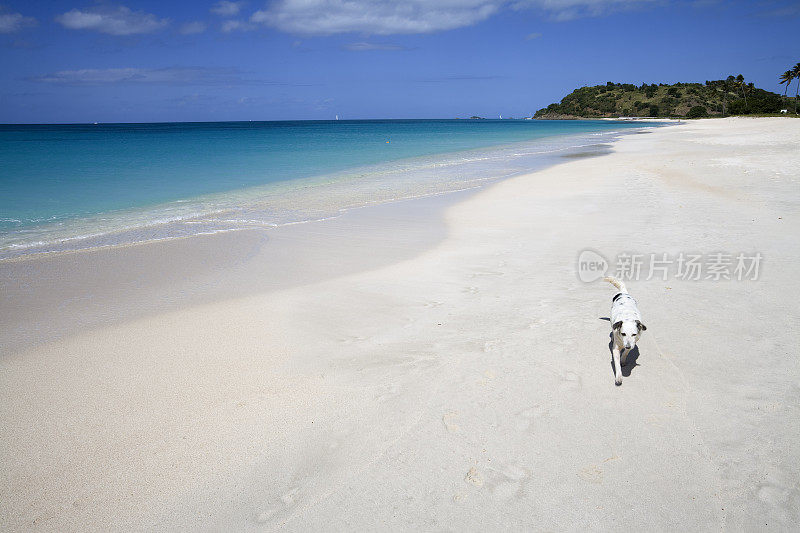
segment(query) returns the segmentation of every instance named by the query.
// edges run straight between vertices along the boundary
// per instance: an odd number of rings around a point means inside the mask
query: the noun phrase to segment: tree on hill
[[[701,106],[695,106],[690,109],[688,113],[686,114],[687,118],[698,118],[707,116],[707,111],[705,107]]]
[[[742,74],[739,74],[735,80],[736,85],[739,89],[744,98],[745,104],[745,109],[747,109],[747,100],[746,87],[745,80]]]
[[[726,114],[725,110],[727,106],[728,94],[734,89],[736,81],[735,76],[729,75],[726,79],[723,85],[723,114]]]
[[[790,85],[794,78],[794,74],[792,70],[786,70],[780,77],[779,84],[786,84],[784,91],[784,96],[786,96]]]
[[[796,88],[795,101],[794,99],[795,114],[797,114],[797,109],[798,91],[800,91],[800,61],[792,69],[793,76],[798,79],[798,83]]]

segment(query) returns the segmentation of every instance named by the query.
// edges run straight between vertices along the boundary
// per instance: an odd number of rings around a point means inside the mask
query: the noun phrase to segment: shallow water
[[[555,155],[603,151],[603,144],[621,132],[643,128],[643,124],[611,121],[390,120],[382,121],[334,121],[79,125],[0,125],[0,259],[35,253],[68,250],[303,222],[336,216],[343,210],[398,199],[437,194],[480,186],[485,182],[551,164]]]

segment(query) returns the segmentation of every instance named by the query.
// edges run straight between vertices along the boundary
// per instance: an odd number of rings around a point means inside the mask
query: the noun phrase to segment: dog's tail
[[[603,280],[608,282],[615,286],[616,288],[622,292],[627,293],[627,290],[625,284],[620,280],[614,277],[608,276],[609,277],[604,277]]]

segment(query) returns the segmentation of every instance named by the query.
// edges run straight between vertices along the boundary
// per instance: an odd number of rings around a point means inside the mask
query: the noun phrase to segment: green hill
[[[726,80],[706,81],[705,83],[645,84],[638,86],[632,84],[607,82],[608,84],[578,88],[560,101],[538,111],[533,117],[541,119],[632,116],[645,117],[690,117],[780,113],[781,108],[793,111],[793,99],[755,87],[752,83],[745,83],[742,77],[729,76]]]

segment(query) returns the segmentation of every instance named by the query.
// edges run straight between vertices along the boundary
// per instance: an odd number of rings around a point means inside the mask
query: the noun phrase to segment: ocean
[[[0,260],[32,254],[107,246],[256,227],[272,227],[333,217],[348,209],[399,199],[438,194],[477,187],[488,182],[546,166],[571,153],[601,150],[614,136],[654,125],[620,121],[446,120],[369,120],[361,121],[317,121],[51,125],[0,125]]]

